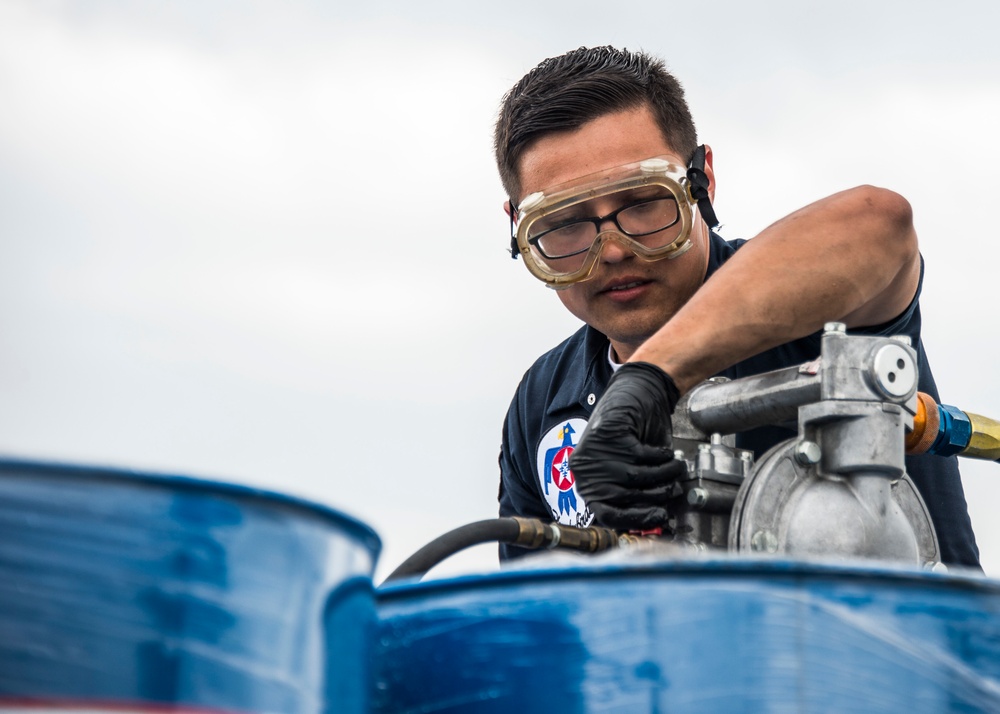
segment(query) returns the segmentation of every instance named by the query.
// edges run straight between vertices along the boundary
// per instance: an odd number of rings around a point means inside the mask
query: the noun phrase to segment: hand
[[[672,445],[671,415],[680,396],[673,379],[661,369],[650,363],[625,363],[612,377],[570,459],[570,467],[576,481],[578,491],[593,511],[598,524],[619,530],[651,529],[665,526],[668,519],[666,503],[671,486],[680,477],[686,474],[686,462],[675,460]]]

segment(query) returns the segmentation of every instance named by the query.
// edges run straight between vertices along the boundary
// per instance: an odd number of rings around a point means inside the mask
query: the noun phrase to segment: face
[[[671,318],[702,284],[708,261],[708,227],[696,214],[690,237],[693,247],[676,259],[642,260],[616,240],[607,242],[591,278],[556,292],[571,313],[609,337],[619,358],[623,360]],[[530,194],[608,169],[658,156],[668,157],[673,163],[684,166],[687,161],[667,145],[648,106],[598,117],[577,130],[549,135],[538,140],[522,155],[519,166],[522,191],[519,201]],[[606,215],[620,207],[622,199],[613,195],[599,199],[603,204],[595,207],[597,215]],[[710,193],[714,193],[714,177],[708,154],[705,170],[711,182]]]

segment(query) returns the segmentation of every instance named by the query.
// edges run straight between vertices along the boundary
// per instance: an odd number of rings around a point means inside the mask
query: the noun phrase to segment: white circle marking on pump
[[[877,386],[889,397],[904,397],[911,393],[916,387],[917,377],[917,370],[910,352],[898,344],[884,345],[877,351],[872,367]]]

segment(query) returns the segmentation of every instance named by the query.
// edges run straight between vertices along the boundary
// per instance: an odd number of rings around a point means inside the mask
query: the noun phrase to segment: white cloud
[[[650,5],[639,28],[632,16],[599,22],[555,8],[512,6],[506,19],[453,10],[439,4],[346,10],[322,4],[265,2],[218,8],[174,2],[152,15],[121,3],[0,4],[0,236],[0,278],[0,450],[149,467],[244,480],[330,502],[374,523],[396,561],[412,543],[403,532],[407,517],[453,526],[493,514],[500,424],[514,386],[532,359],[571,332],[577,322],[506,253],[506,227],[490,152],[491,124],[502,92],[539,59],[602,36],[664,55],[685,80],[703,137],[716,147],[720,212],[730,237],[752,235],[783,213],[834,190],[865,181],[901,190],[913,203],[929,265],[924,308],[939,383],[970,411],[1000,410],[997,382],[985,367],[998,351],[988,307],[997,251],[986,227],[1000,147],[990,124],[1000,104],[992,77],[999,58],[969,60],[958,44],[939,48],[939,69],[914,64],[915,47],[865,44],[863,33],[879,31],[880,13],[850,41],[851,53],[829,54],[815,27],[799,35],[773,23],[748,32],[747,5],[731,3],[713,22],[713,37],[676,31],[675,12]],[[977,475],[974,515],[978,529],[996,489]],[[1000,573],[996,546],[984,548],[987,564]],[[771,5],[750,14],[778,17]],[[935,29],[924,22],[909,38]]]

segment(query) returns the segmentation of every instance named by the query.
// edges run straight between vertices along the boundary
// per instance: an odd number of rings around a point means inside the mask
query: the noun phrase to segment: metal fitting
[[[930,449],[930,453],[942,456],[950,456],[958,454],[966,449],[969,445],[972,433],[972,425],[965,412],[952,406],[941,404],[939,408],[939,415],[940,419],[938,433],[938,437]]]
[[[697,508],[704,506],[708,500],[708,493],[705,489],[696,487],[690,490],[687,494],[687,500],[690,505]]]
[[[769,530],[759,530],[752,535],[751,540],[751,546],[752,550],[758,552],[775,553],[778,548],[777,536]]]
[[[845,323],[839,322],[829,322],[824,325],[824,334],[846,334],[847,329]]]
[[[968,446],[961,455],[994,461],[1000,460],[1000,423],[995,420],[972,413],[966,412],[971,425],[972,431]]]
[[[815,442],[807,440],[803,440],[796,444],[794,452],[794,458],[800,464],[806,466],[818,463],[821,459],[822,454],[820,446]]]

